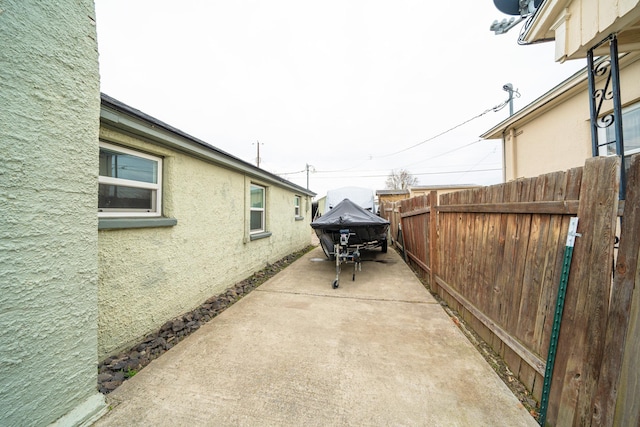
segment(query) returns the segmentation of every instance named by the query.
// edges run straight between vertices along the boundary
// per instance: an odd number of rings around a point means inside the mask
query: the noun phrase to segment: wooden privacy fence
[[[403,249],[408,260],[422,271],[432,289],[460,314],[482,338],[494,348],[539,401],[541,396],[570,217],[579,217],[578,231],[569,274],[546,417],[547,425],[640,425],[640,409],[637,401],[640,388],[637,354],[640,349],[639,292],[634,293],[640,236],[640,156],[635,156],[630,167],[626,202],[618,201],[619,159],[613,157],[588,159],[584,167],[482,188],[441,195],[439,203],[435,194],[383,205],[381,211],[392,223],[392,231],[401,228]],[[621,231],[615,276],[613,266],[617,230]],[[618,219],[624,210],[620,226]]]

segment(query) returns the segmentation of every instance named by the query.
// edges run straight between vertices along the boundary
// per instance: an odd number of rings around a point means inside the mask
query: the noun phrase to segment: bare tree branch
[[[389,175],[385,183],[387,189],[396,190],[403,189],[401,190],[407,189],[418,184],[418,179],[415,177],[408,171],[404,169],[398,170],[392,170]]]

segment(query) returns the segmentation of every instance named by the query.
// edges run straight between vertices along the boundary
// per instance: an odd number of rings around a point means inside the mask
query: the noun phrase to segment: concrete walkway
[[[336,264],[327,261],[321,249],[316,248],[245,297],[152,363],[107,397],[112,409],[95,426],[440,426],[538,426],[535,421],[493,371],[394,251],[370,253],[355,281],[351,281],[352,265],[344,265],[339,289],[331,289]]]

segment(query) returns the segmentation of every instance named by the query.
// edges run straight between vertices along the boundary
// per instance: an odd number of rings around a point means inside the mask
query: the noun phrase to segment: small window
[[[99,184],[98,217],[130,217],[134,216],[147,217],[161,215],[161,192],[162,158],[101,142],[99,156]]]
[[[265,188],[251,183],[250,194],[250,233],[257,233],[265,231]]]
[[[622,109],[622,120],[625,155],[628,155],[640,152],[640,102]],[[600,146],[599,155],[616,155],[615,134],[615,127],[613,123],[608,128],[598,128],[598,138]]]
[[[299,196],[295,196],[294,199],[294,213],[295,217],[300,217],[301,215],[301,197]]]

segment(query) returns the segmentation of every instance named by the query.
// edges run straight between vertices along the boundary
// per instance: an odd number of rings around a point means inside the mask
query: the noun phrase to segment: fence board
[[[607,356],[602,364],[598,381],[598,386],[592,402],[592,425],[614,425],[614,419],[617,394],[619,388],[622,397],[621,412],[617,425],[640,425],[640,411],[637,399],[640,392],[640,375],[637,364],[637,356],[640,350],[640,337],[631,330],[629,335],[625,334],[629,326],[634,287],[636,283],[640,257],[638,239],[640,235],[640,156],[633,156],[627,176],[627,191],[625,203],[627,207],[621,222],[620,250],[616,262],[615,277],[613,283],[604,347]],[[628,359],[636,361],[635,372],[626,370],[622,376],[625,380],[622,387],[617,387],[620,379],[626,340],[631,344],[627,349]],[[627,380],[635,376],[636,391],[627,386],[635,382]],[[638,320],[637,312],[634,320]]]
[[[499,213],[490,215],[489,221],[490,225],[489,229],[490,233],[487,236],[487,244],[489,248],[485,262],[486,267],[485,272],[486,275],[485,279],[487,290],[483,303],[484,309],[491,318],[496,318],[491,309],[494,297],[494,288],[496,281],[497,273],[501,266],[495,261],[502,258],[504,249],[504,238],[501,234],[502,218],[504,217],[506,222],[506,216]],[[494,203],[502,203],[504,200],[504,191],[505,189],[503,185],[497,185],[490,188],[490,201]],[[490,337],[489,341],[494,349],[500,348],[502,341],[495,337]]]
[[[498,203],[476,203],[457,205],[449,205],[436,207],[439,212],[456,212],[479,213],[517,213],[528,214],[532,213],[573,215],[577,214],[578,208],[578,200],[554,201],[522,201]]]
[[[527,264],[530,234],[532,215],[530,214],[509,215],[516,218],[516,235],[514,238],[514,262],[512,284],[506,289],[507,301],[506,308],[503,313],[502,324],[512,336],[517,336],[516,328],[518,323],[518,317],[520,310],[521,297],[525,287],[524,278],[525,268]],[[511,195],[512,200],[517,201],[525,201],[532,200],[535,194],[536,185],[539,185],[539,179],[533,179],[529,180],[522,180],[517,188],[511,190],[515,192]],[[518,373],[520,373],[520,359],[518,355],[510,345],[505,351],[505,361]]]
[[[580,220],[579,231],[584,235],[576,241],[571,273],[569,279],[556,361],[557,376],[555,369],[550,395],[548,418],[560,425],[588,425],[590,421],[590,404],[599,371],[599,364],[596,356],[601,353],[603,344],[604,317],[608,305],[613,247],[613,239],[617,214],[617,198],[614,194],[618,186],[619,158],[595,158],[587,160],[583,173],[578,216]]]
[[[433,287],[435,284],[435,276],[437,273],[438,258],[437,243],[438,239],[437,238],[438,234],[437,227],[437,212],[435,208],[437,205],[437,191],[431,191],[429,195],[429,205],[430,209],[429,220],[429,236],[428,240],[429,256],[429,265],[431,268],[429,278],[429,285]]]

